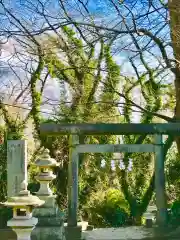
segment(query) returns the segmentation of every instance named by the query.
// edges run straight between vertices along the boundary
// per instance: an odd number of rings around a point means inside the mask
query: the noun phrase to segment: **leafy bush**
[[[13,212],[11,208],[7,208],[3,207],[1,208],[0,209],[0,229],[3,229],[7,227],[7,221],[11,219],[13,216]]]
[[[169,215],[169,223],[174,227],[176,227],[180,225],[180,200],[176,200],[178,201],[174,201],[171,207]]]
[[[40,185],[40,183],[32,182],[28,184],[28,189],[30,192],[30,193],[34,195],[35,193],[39,191]]]
[[[122,226],[126,224],[129,218],[128,205],[126,201],[119,190],[115,189],[110,189],[106,191],[100,191],[94,194],[94,196],[91,196],[88,206],[83,210],[87,211],[89,224],[94,226],[95,227],[118,227]]]
[[[6,200],[7,190],[7,150],[6,143],[2,144],[0,144],[0,190],[1,188],[0,195],[0,202],[2,202]],[[1,131],[0,134],[1,136]]]

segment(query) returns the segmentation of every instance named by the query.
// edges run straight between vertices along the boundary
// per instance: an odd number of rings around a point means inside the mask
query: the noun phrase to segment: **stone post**
[[[165,190],[165,180],[164,161],[164,153],[163,140],[162,135],[156,135],[155,138],[155,189],[156,199],[157,213],[157,217],[156,221],[158,226],[163,232],[165,228],[166,229],[168,221],[167,204],[167,202]]]
[[[26,140],[8,140],[7,143],[7,173],[8,171],[7,178],[7,194],[8,198],[13,196],[17,196],[21,188],[22,187],[20,187],[23,180],[25,180],[27,183],[27,144]]]
[[[78,226],[77,221],[78,201],[78,177],[79,159],[79,155],[77,151],[76,152],[76,147],[79,143],[79,136],[77,135],[71,135],[69,138],[69,146],[70,144],[69,153],[69,157],[68,176],[68,213],[67,226],[65,229],[66,240],[72,240],[70,239],[76,240],[80,240],[82,237],[82,226]]]
[[[62,214],[59,210],[57,205],[56,204],[56,197],[52,192],[49,186],[49,183],[56,177],[52,172],[52,168],[58,165],[56,161],[49,156],[49,150],[46,149],[42,155],[40,159],[36,160],[35,165],[39,168],[40,172],[36,178],[40,183],[40,188],[38,192],[36,194],[39,198],[45,201],[45,204],[39,208],[34,209],[33,214],[33,216],[38,218],[38,223],[33,231],[31,235],[31,239],[34,240],[47,240],[51,239],[56,240],[63,240],[64,238],[64,223]]]

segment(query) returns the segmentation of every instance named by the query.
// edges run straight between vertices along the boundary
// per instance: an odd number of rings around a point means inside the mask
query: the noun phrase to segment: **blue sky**
[[[108,26],[114,25],[116,23],[121,19],[118,15],[117,12],[110,2],[109,0],[82,0],[82,2],[86,2],[88,10],[94,15],[95,20],[99,20],[100,22],[104,24],[108,23]],[[23,0],[12,0],[10,1],[5,1],[9,6],[14,7],[14,9],[20,17],[25,19],[31,21],[36,19],[36,14],[32,13],[28,9],[24,7],[24,4],[30,3],[31,1]],[[142,0],[133,1],[135,0],[123,0],[130,8],[135,1],[136,3],[135,7],[133,9],[134,14],[139,14],[140,9],[142,14],[147,11],[148,5],[148,0],[140,1]],[[47,12],[48,10],[50,16],[54,17],[59,10],[58,5],[58,0],[51,0],[46,6]],[[161,28],[163,24],[162,22],[162,18],[160,17],[157,18],[157,13],[155,13],[150,17],[156,20],[154,24],[151,20],[151,32],[154,32]],[[116,52],[115,57],[116,61],[121,64],[123,60],[123,64],[127,59],[131,51],[123,50],[125,51]],[[67,6],[69,11],[74,13],[73,6],[78,6],[75,4],[80,2],[77,0],[69,0],[64,2],[71,3]],[[129,40],[127,38],[120,38],[116,43],[115,48],[117,48]],[[43,20],[38,17],[38,20],[36,20],[32,27],[37,28],[42,24]],[[140,23],[140,27],[146,27],[147,24],[149,29],[148,20],[143,19]],[[146,54],[146,59],[148,59],[151,64],[154,63],[152,56]],[[164,35],[170,30],[167,28],[162,31],[160,36],[164,37]],[[153,53],[159,55],[157,47],[153,46]],[[129,15],[125,18],[129,25],[131,25],[131,21]],[[126,10],[121,6],[119,8],[125,16]],[[166,42],[170,41],[169,35],[166,35]],[[80,15],[75,15],[75,20],[80,19]],[[127,73],[128,68],[131,68],[129,63],[125,68]],[[155,23],[159,25],[158,29],[156,28],[153,29]],[[120,25],[116,25],[116,29],[120,29]],[[47,0],[40,0],[43,2],[47,2]],[[137,57],[136,62],[140,61]],[[36,3],[36,0],[35,0],[31,3]],[[114,0],[114,2],[118,2],[118,0]],[[54,19],[48,18],[52,21]],[[4,25],[7,24],[5,20]],[[156,2],[156,0],[153,1]],[[2,23],[3,25],[3,20]]]
[[[113,24],[119,20],[117,13],[113,7],[109,4],[109,0],[92,0],[88,1],[88,7],[89,11],[93,14],[95,19],[99,19],[103,20],[103,23],[110,22],[108,21],[113,20]],[[24,0],[15,0],[9,2],[12,4],[13,2],[14,6],[14,10],[17,11],[17,12],[19,16],[30,20],[35,19],[35,14],[31,14],[28,10],[21,6],[27,2],[28,1]],[[117,53],[114,57],[115,59],[121,66],[123,62],[123,66],[121,68],[121,70],[125,72],[127,74],[131,75],[133,74],[131,66],[128,62],[127,60],[128,54],[129,54],[127,50]],[[54,17],[58,11],[57,6],[57,0],[52,0],[50,4],[46,6],[48,7],[47,8],[52,17]],[[138,13],[138,10],[141,10],[141,14],[146,11],[147,4],[143,9],[141,4],[137,3],[136,7],[133,11]],[[72,6],[78,0],[70,0],[68,1],[72,4],[68,9],[74,13]],[[121,46],[121,40],[123,45],[123,41],[127,41],[127,40],[120,38],[120,40],[116,42],[116,46]],[[126,2],[130,7],[134,1],[135,0],[126,0]],[[156,21],[156,25],[158,21],[160,26],[162,25],[162,19],[159,17]],[[146,57],[150,62],[154,64],[155,60],[154,62],[150,57],[151,56],[146,56]],[[158,54],[158,48],[153,47],[153,52]],[[144,22],[140,23],[143,27],[144,26],[148,23],[146,21],[142,21]],[[167,29],[162,32],[162,35],[166,33]],[[157,14],[153,14],[153,18],[156,18]],[[130,24],[130,21],[127,16],[127,20]],[[167,41],[169,40],[169,36],[167,36]],[[137,58],[136,62],[137,64],[139,60]],[[39,22],[42,22],[42,20],[38,19]],[[80,16],[76,15],[75,16],[80,18]],[[36,1],[37,0],[33,0],[32,3]],[[152,32],[155,31],[152,28]],[[118,28],[120,26],[117,26],[117,30]],[[35,28],[35,25],[32,26]],[[125,14],[125,9],[124,12]],[[153,23],[152,26],[153,28]]]

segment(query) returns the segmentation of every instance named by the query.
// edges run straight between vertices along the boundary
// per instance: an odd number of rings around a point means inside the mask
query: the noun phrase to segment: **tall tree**
[[[119,84],[123,81],[123,77],[120,74],[119,66],[113,61],[109,46],[105,44],[102,39],[99,43],[99,50],[96,50],[96,57],[95,54],[95,46],[88,47],[84,48],[83,43],[70,28],[64,27],[61,30],[61,36],[49,37],[42,45],[45,49],[45,53],[44,60],[51,77],[57,79],[61,85],[60,91],[61,95],[58,112],[56,110],[56,117],[54,121],[59,123],[64,122],[118,122],[120,118],[118,108],[118,102],[119,96],[111,90],[110,84],[114,89],[118,90]],[[67,137],[61,137],[60,139],[51,141],[48,146],[51,150],[52,154],[57,147],[62,150],[58,158],[61,160],[61,167],[58,171],[57,186],[57,192],[59,196],[59,205],[65,202],[67,187],[68,152],[68,141]],[[80,167],[93,171],[92,167],[100,164],[96,161],[94,156],[95,165],[90,162],[90,157],[88,154],[80,155]],[[89,142],[100,142],[105,141],[101,138],[96,137],[92,138],[85,136],[80,136],[81,143]],[[89,174],[87,181],[91,181],[91,190],[95,186],[97,175],[93,178]],[[83,192],[82,196],[86,202],[90,190],[83,196],[85,189],[83,188]],[[115,137],[106,137],[106,142],[115,141]],[[68,90],[69,94],[67,94],[64,84]],[[79,175],[83,176],[84,170]],[[102,158],[101,154],[98,158]],[[104,86],[102,82],[106,83]]]
[[[174,83],[176,100],[175,109],[174,111],[176,120],[179,121],[180,117],[180,64],[179,66],[180,60],[180,46],[179,48],[180,32],[179,28],[180,20],[180,15],[179,17],[180,9],[180,2],[176,0],[169,0],[168,3],[169,12],[170,16],[170,30],[171,34],[172,44],[174,59],[174,65],[171,69],[174,74],[175,80],[174,78]],[[180,139],[178,138],[176,139],[179,152],[180,152]]]

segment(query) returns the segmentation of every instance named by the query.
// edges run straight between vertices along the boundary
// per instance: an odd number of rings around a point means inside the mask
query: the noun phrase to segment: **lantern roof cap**
[[[7,202],[1,203],[1,204],[8,207],[18,207],[29,206],[33,206],[35,207],[43,205],[46,202],[43,200],[41,200],[36,196],[31,195],[29,191],[27,189],[27,182],[24,180],[21,184],[21,189],[18,195],[19,196],[14,196],[9,198]]]
[[[49,150],[47,149],[46,148],[41,156],[41,158],[36,160],[35,163],[36,166],[41,167],[55,167],[59,165],[55,159],[50,157]]]

